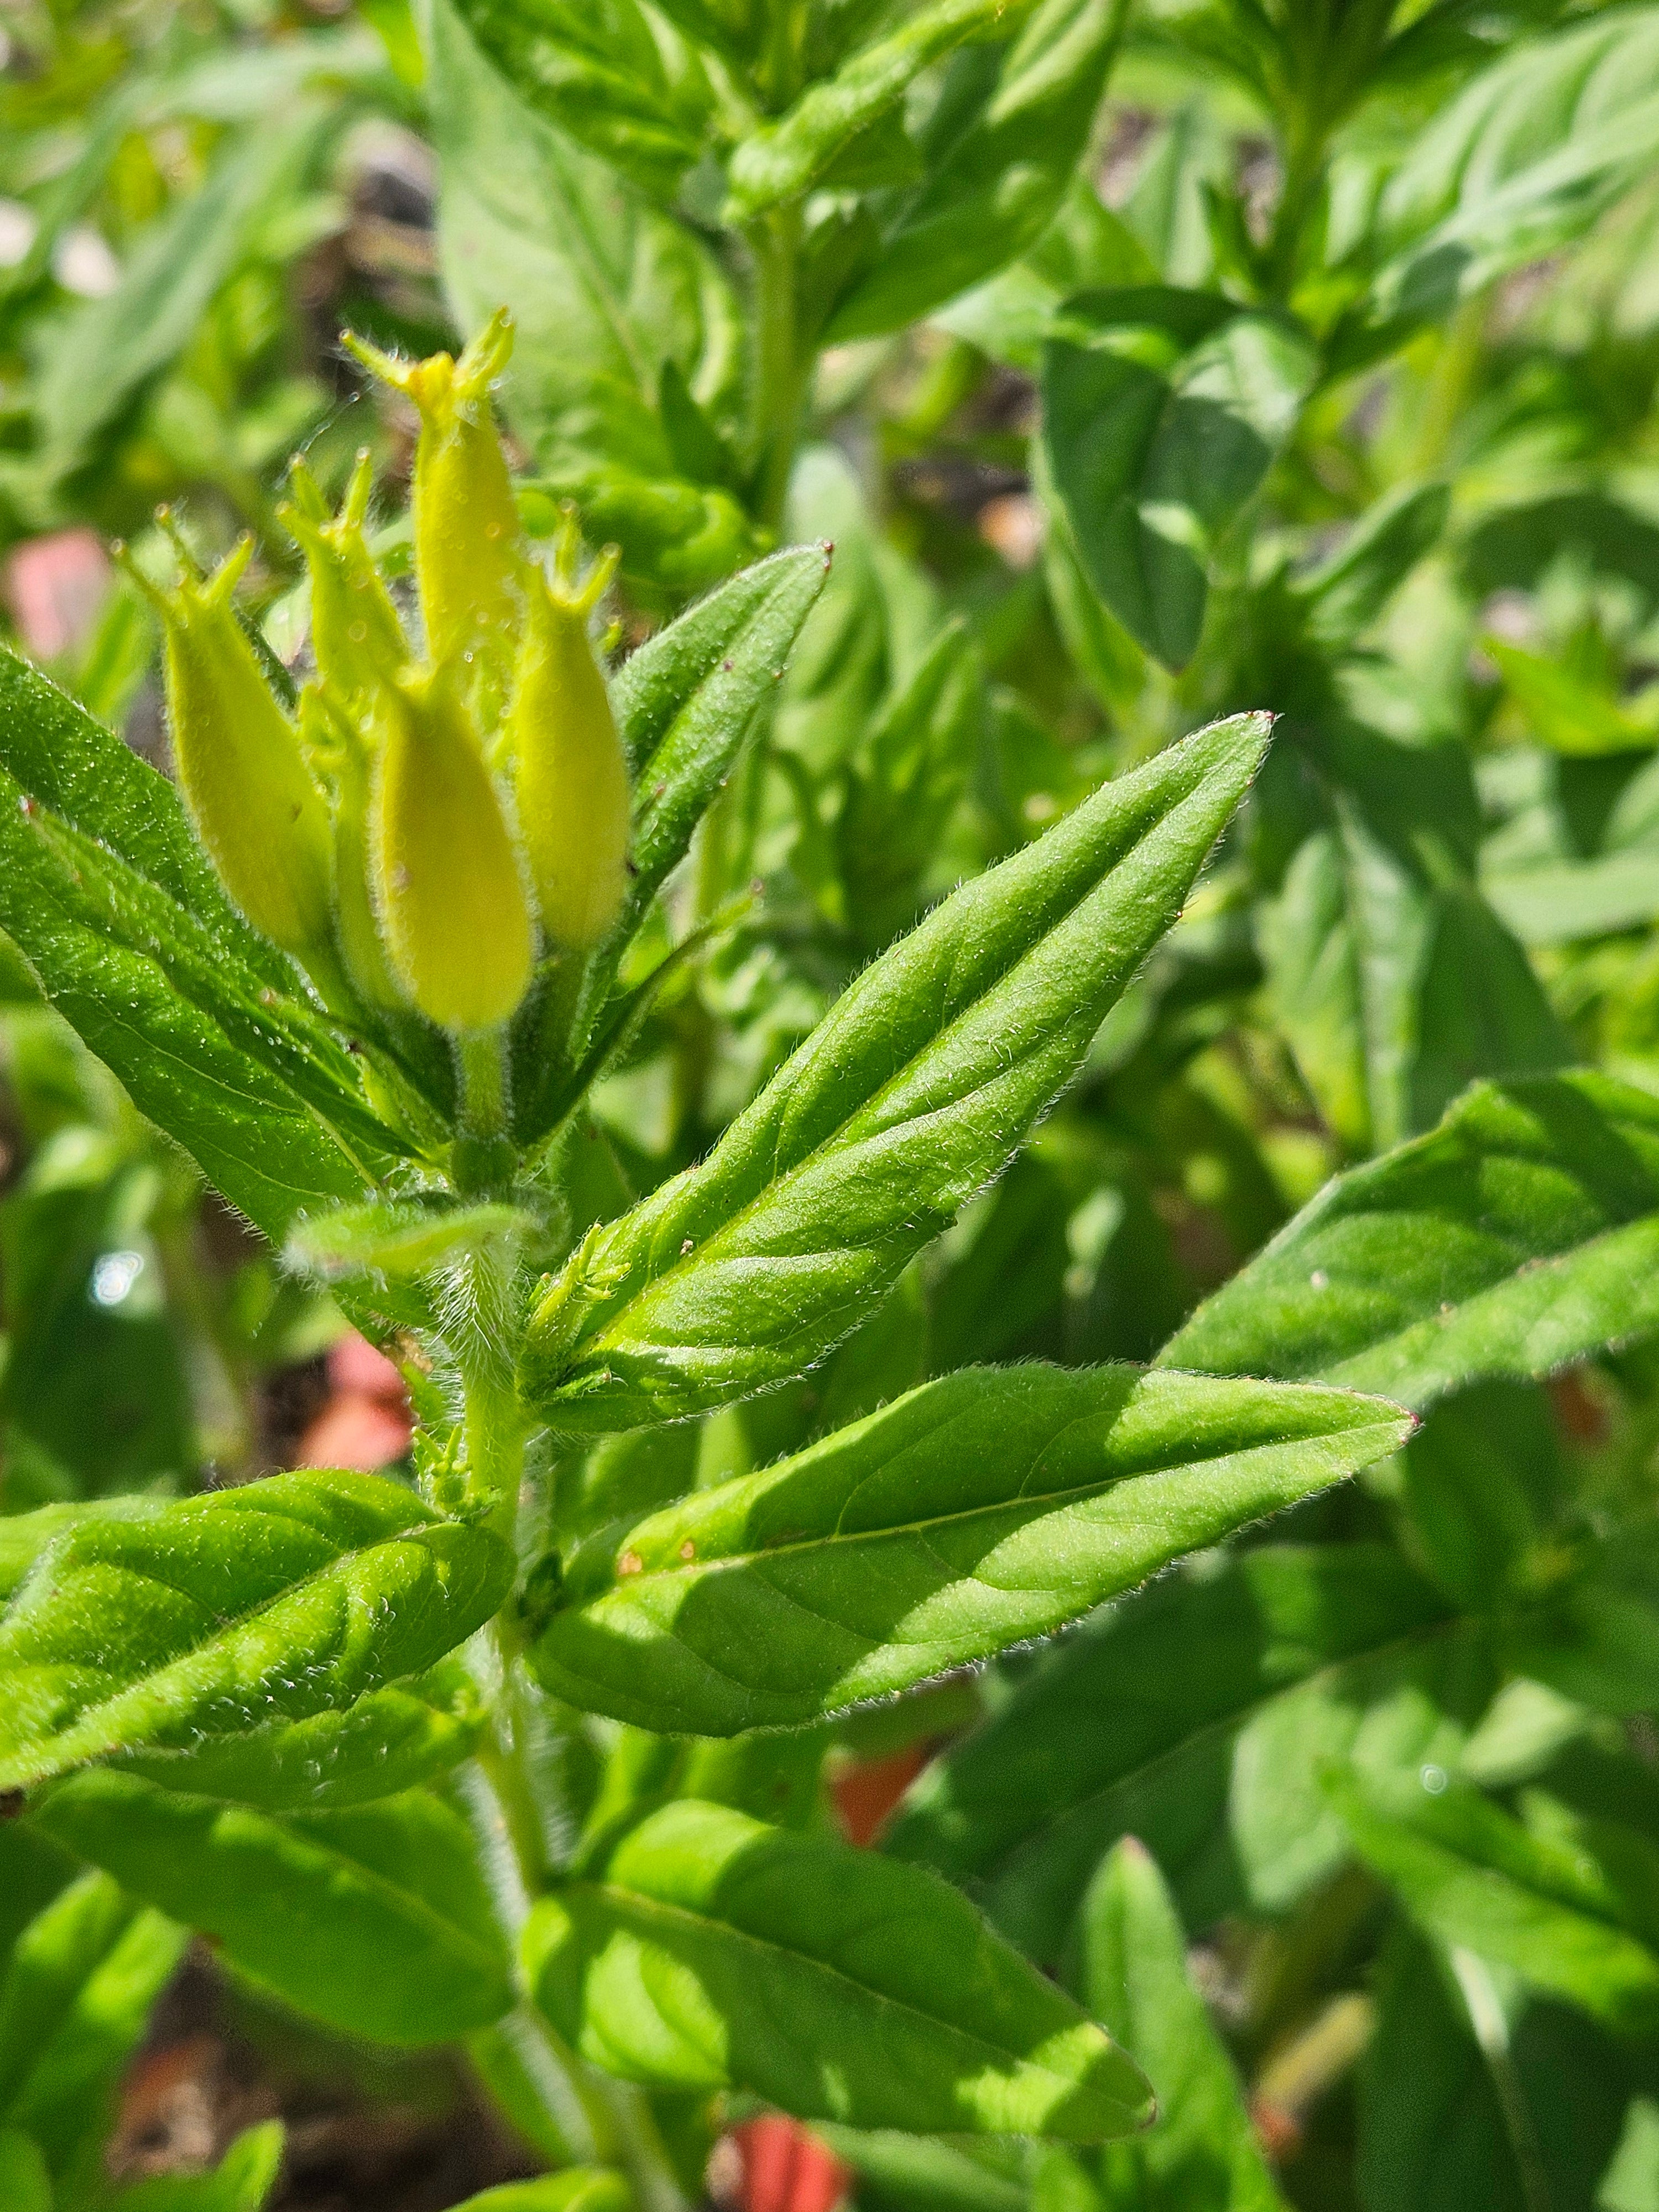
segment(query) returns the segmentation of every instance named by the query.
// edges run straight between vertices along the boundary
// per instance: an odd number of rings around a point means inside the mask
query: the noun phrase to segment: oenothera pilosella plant
[[[511,337],[500,317],[462,354],[408,365],[358,349],[419,410],[412,492],[416,610],[404,611],[370,555],[367,463],[335,514],[299,465],[285,519],[309,566],[314,675],[287,697],[234,592],[246,556],[150,590],[163,620],[176,791],[18,662],[3,672],[6,825],[0,915],[52,1000],[231,1202],[405,1360],[422,1419],[413,1480],[311,1470],[203,1496],[49,1508],[0,1523],[0,1790],[22,1794],[30,1826],[222,1948],[236,1970],[332,2027],[397,2044],[538,2033],[574,2071],[574,2137],[618,2158],[605,2071],[673,2092],[735,2089],[853,2127],[1108,2139],[1146,2119],[1146,2083],[1103,2029],[933,1874],[757,1814],[742,1773],[837,1713],[1038,1636],[1395,1449],[1411,1422],[1393,1403],[1324,1384],[1119,1368],[972,1368],[934,1378],[746,1475],[696,1490],[672,1425],[754,1396],[830,1359],[963,1204],[998,1176],[1079,1067],[1104,1015],[1180,910],[1262,757],[1266,718],[1245,714],[1197,732],[1091,796],[1023,852],[954,892],[868,967],[702,1160],[607,1219],[589,1196],[586,1091],[627,1049],[665,975],[698,950],[644,927],[705,811],[760,725],[826,568],[826,548],[786,550],[743,572],[606,674],[591,637],[610,564],[584,565],[572,517],[547,552],[526,538],[488,396]],[[691,1789],[603,1802],[574,1849],[558,1845],[544,1802],[560,1738],[581,1712],[702,1742]]]

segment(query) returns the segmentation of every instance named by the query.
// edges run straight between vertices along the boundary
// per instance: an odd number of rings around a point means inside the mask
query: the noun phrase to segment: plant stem
[[[797,295],[798,265],[802,224],[799,204],[793,204],[762,217],[748,232],[755,267],[756,359],[751,432],[757,520],[774,533],[781,527],[807,386],[813,368],[813,349],[801,343]]]
[[[459,1086],[459,1130],[452,1148],[452,1177],[458,1193],[465,1197],[501,1197],[510,1187],[516,1160],[509,1131],[507,1046],[505,1030],[499,1028],[459,1036],[455,1041]]]

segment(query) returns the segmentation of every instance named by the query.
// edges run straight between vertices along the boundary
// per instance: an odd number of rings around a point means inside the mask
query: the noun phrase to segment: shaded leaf
[[[1206,1371],[1315,1376],[1421,1407],[1448,1389],[1484,1376],[1538,1375],[1659,1325],[1659,1106],[1650,1095],[1592,1073],[1476,1085],[1432,1132],[1331,1182],[1251,1263],[1202,1306],[1159,1355],[1159,1364]]]
[[[769,1828],[727,1808],[684,1799],[657,1811],[621,1840],[597,1881],[571,1886],[538,1905],[526,1929],[526,1962],[538,1997],[556,2028],[584,2056],[626,2077],[684,2089],[743,2086],[803,2118],[829,2117],[855,2125],[953,2132],[1045,2132],[1089,2142],[1133,2129],[1146,2116],[1146,2088],[1132,2063],[1068,2000],[992,1936],[964,1899],[930,1877],[828,1839]]]
[[[94,1769],[59,1784],[33,1817],[43,1832],[111,1873],[126,1889],[215,1939],[228,1962],[300,2012],[343,2033],[409,2047],[447,2041],[499,2018],[514,2002],[513,1977],[465,1820],[437,1797],[418,1790],[347,1810],[280,1816],[166,1790],[134,1775]]]
[[[924,1770],[887,1829],[884,1849],[973,1885],[997,1923],[1036,1958],[1056,1959],[1079,1896],[1104,1850],[1127,1832],[1153,1839],[1174,1880],[1177,1866],[1194,1917],[1212,1918],[1249,1895],[1228,1832],[1238,1737],[1255,1715],[1267,1716],[1299,1683],[1358,1719],[1442,1646],[1451,1622],[1444,1601],[1391,1550],[1377,1545],[1254,1547],[1231,1559],[1200,1561],[1108,1610],[1056,1646],[986,1722]],[[1292,1773],[1279,1766],[1264,1776],[1271,1806],[1288,1814],[1282,1793]]]
[[[1218,542],[1260,484],[1315,375],[1314,355],[1293,325],[1239,309],[1220,295],[1148,286],[1081,294],[1070,301],[1043,351],[1043,438],[1049,477],[1086,574],[1115,616],[1147,650],[1173,668],[1183,665],[1196,647],[1204,617],[1210,567]]]
[[[977,52],[959,58],[955,82],[938,105],[922,147],[927,173],[915,190],[891,193],[877,231],[865,235],[853,281],[837,288],[825,337],[834,344],[901,327],[981,283],[1035,246],[1060,209],[1085,152],[1127,11],[1120,0],[1042,0],[1018,37],[1000,54]]]
[[[1659,1920],[1650,1907],[1647,1929],[1637,1933],[1621,1887],[1581,1836],[1570,1844],[1533,1833],[1469,1787],[1431,1767],[1420,1776],[1333,1772],[1327,1786],[1361,1856],[1395,1888],[1413,1917],[1429,1935],[1516,1972],[1534,1987],[1564,1997],[1617,2030],[1650,2034],[1659,2020]]]
[[[185,1931],[127,1897],[105,1875],[88,1872],[43,1909],[20,1935],[0,1982],[0,2118],[33,2138],[56,2176],[101,2153],[103,2132],[112,2117],[116,2086],[146,2028],[151,2008],[174,1972],[185,1946]]]
[[[1149,2212],[1283,2212],[1284,2202],[1272,2179],[1233,2066],[1187,1972],[1185,1934],[1155,1861],[1136,1839],[1126,1837],[1104,1860],[1079,1906],[1078,1987],[1090,2010],[1145,2066],[1158,2103],[1154,2124],[1143,2138],[1108,2149],[1105,2169],[1107,2202],[1143,2204]]]

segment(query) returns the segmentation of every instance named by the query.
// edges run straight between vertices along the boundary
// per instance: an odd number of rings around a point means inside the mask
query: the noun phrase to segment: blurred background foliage
[[[166,764],[151,617],[107,550],[163,559],[151,514],[169,503],[205,556],[253,532],[252,601],[276,661],[302,659],[306,608],[273,509],[296,449],[334,495],[365,443],[389,486],[378,543],[396,555],[413,424],[343,353],[339,330],[426,352],[506,300],[520,326],[505,404],[532,520],[568,493],[623,550],[623,647],[773,538],[834,540],[835,568],[760,747],[725,793],[670,908],[683,936],[711,924],[599,1096],[585,1164],[595,1218],[699,1155],[865,962],[944,889],[1029,840],[1099,783],[1212,714],[1266,705],[1284,717],[1263,781],[1179,927],[1105,1026],[1082,1079],[1014,1167],[915,1267],[884,1316],[809,1382],[653,1443],[712,1481],[967,1361],[1144,1359],[1334,1173],[1428,1129],[1473,1078],[1581,1062],[1659,1090],[1659,9],[1456,0],[1141,0],[1057,214],[1028,251],[914,319],[826,276],[800,450],[770,487],[745,447],[751,234],[726,228],[698,162],[607,169],[527,63],[514,93],[495,66],[537,10],[163,0],[10,0],[0,27],[0,562],[15,641],[147,758]],[[1127,2205],[1651,2212],[1659,2206],[1659,2042],[1567,1969],[1595,1917],[1548,1855],[1616,1832],[1626,1903],[1659,1942],[1659,1588],[1649,1578],[1659,1450],[1659,1346],[1650,1340],[1545,1383],[1484,1385],[1440,1407],[1402,1457],[1061,1641],[830,1733],[807,1762],[862,1841],[908,1783],[886,1840],[951,1871],[1043,1963],[1070,1967],[1127,1927],[1148,1959],[1146,2018],[1116,2024],[1211,2115],[1206,2150],[915,2160],[845,2143],[860,2203],[982,2212]],[[0,945],[0,1513],[115,1490],[186,1490],[293,1462],[395,1461],[407,1437],[396,1381],[145,1126]],[[1403,1770],[1505,1826],[1486,1858],[1522,1896],[1530,1951],[1391,1842],[1387,1808],[1340,1820],[1319,1791],[1322,1760],[1383,1785]],[[155,2033],[258,2054],[260,2081],[310,2081],[345,2063],[198,1980]],[[292,2203],[447,2203],[481,2173],[418,2180],[391,2154]],[[357,2055],[351,2096],[427,2126],[455,2087],[378,2075]],[[166,2160],[183,2124],[145,2074],[120,2154]],[[669,1494],[628,1443],[574,1474],[603,1497]],[[866,150],[876,197],[908,173],[894,145]],[[590,1795],[601,1771],[647,1753],[596,1729]],[[203,2140],[262,2110],[243,2079]],[[1113,441],[1152,383],[1161,430]],[[904,13],[842,8],[842,37]],[[1562,1592],[1554,1632],[1511,1632]],[[907,119],[925,137],[937,71]]]

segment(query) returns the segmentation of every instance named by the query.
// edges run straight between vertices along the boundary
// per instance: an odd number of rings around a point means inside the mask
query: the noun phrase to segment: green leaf
[[[1401,242],[1374,287],[1377,305],[1386,315],[1435,316],[1506,272],[1583,234],[1614,199],[1650,173],[1659,143],[1659,10],[1638,6],[1565,27],[1552,36],[1517,47],[1482,72],[1417,140],[1383,195],[1380,217],[1385,236]]]
[[[294,196],[316,153],[327,117],[314,106],[292,103],[272,112],[253,131],[232,135],[202,186],[186,194],[141,239],[115,289],[82,306],[54,337],[40,381],[40,421],[48,465],[60,472],[80,463],[90,442],[143,384],[180,353],[200,325],[210,301],[231,274],[273,207]]]
[[[107,1876],[95,1872],[82,1875],[40,1912],[19,1937],[0,1983],[0,2119],[27,2132],[45,2154],[54,2176],[80,2164],[87,2151],[100,2152],[118,2081],[146,2028],[152,2006],[174,1971],[185,1945],[185,1931],[122,1893]]]
[[[506,412],[555,493],[583,503],[595,528],[619,538],[629,572],[681,594],[722,579],[750,545],[732,539],[742,520],[728,499],[683,482],[656,404],[662,363],[672,358],[699,405],[718,422],[729,413],[741,381],[744,335],[735,295],[710,250],[693,234],[634,191],[608,164],[556,135],[515,97],[442,0],[432,7],[428,84],[441,176],[439,246],[447,291],[459,324],[474,329],[503,303],[514,309],[518,335],[502,393]]]
[[[585,2057],[625,2077],[683,2089],[743,2087],[799,2116],[916,2131],[1048,2133],[1073,2141],[1096,2142],[1139,2126],[1149,2112],[1145,2086],[1132,2063],[1067,1999],[992,1936],[964,1899],[930,1877],[825,1838],[772,1829],[727,1808],[683,1799],[656,1812],[621,1840],[597,1881],[573,1885],[536,1906],[526,1930],[526,1964],[539,2002],[557,2030]]]
[[[8,2206],[8,2212],[52,2212],[53,2195],[51,2177],[41,2153],[30,2138],[10,2129],[0,2129],[0,2202]]]
[[[1156,1863],[1138,1840],[1126,1837],[1103,1863],[1079,1908],[1079,1990],[1091,2012],[1145,2067],[1158,2101],[1156,2120],[1143,2139],[1112,2147],[1106,2154],[1107,2202],[1137,2204],[1152,2212],[1283,2212],[1284,2202],[1271,2179],[1233,2067],[1187,1973],[1185,1934]]]
[[[1571,1843],[1534,1834],[1470,1787],[1429,1766],[1420,1774],[1333,1773],[1326,1784],[1361,1856],[1399,1893],[1412,1917],[1431,1936],[1515,1972],[1535,1988],[1562,1996],[1616,2030],[1648,2035],[1659,2023],[1659,1918],[1650,1905],[1638,1933],[1620,1884],[1581,1834]]]
[[[301,994],[291,970],[283,994],[263,983],[254,968],[234,966],[216,933],[117,857],[33,800],[24,820],[44,851],[26,872],[70,921],[158,967],[178,994],[218,1026],[233,1048],[260,1063],[370,1158],[406,1154],[411,1148],[367,1105],[357,1063],[329,1023]],[[21,902],[11,925],[17,943],[27,951],[33,935]]]
[[[534,1649],[534,1666],[555,1695],[662,1732],[712,1735],[803,1722],[861,1699],[880,1697],[1060,1626],[1188,1553],[1317,1490],[1395,1449],[1411,1425],[1393,1407],[1336,1394],[1144,1376],[1132,1369],[1069,1370],[969,1370],[924,1386],[763,1473],[697,1492],[634,1527],[617,1547],[615,1582],[592,1602],[556,1613]]]
[[[483,1719],[469,1693],[469,1680],[459,1671],[455,1682],[430,1678],[420,1689],[390,1688],[369,1693],[343,1711],[328,1711],[301,1721],[270,1724],[173,1753],[127,1755],[120,1766],[173,1790],[269,1811],[326,1811],[397,1795],[459,1765],[477,1747]]]
[[[1018,0],[1012,9],[999,0],[932,0],[890,33],[844,62],[834,75],[811,85],[783,117],[739,143],[731,157],[725,220],[738,226],[805,194],[855,138],[895,107],[922,70],[963,46],[1013,29],[1033,0]]]
[[[1236,1865],[1230,1814],[1243,1731],[1306,1684],[1323,1714],[1352,1713],[1353,1724],[1435,1660],[1452,1623],[1443,1599],[1391,1550],[1377,1545],[1254,1547],[1231,1559],[1200,1560],[1109,1610],[1057,1645],[981,1725],[927,1768],[886,1829],[884,1849],[973,1885],[996,1923],[1035,1958],[1057,1959],[1077,1899],[1105,1849],[1127,1832],[1150,1839],[1188,1898],[1192,1917],[1207,1921],[1249,1899],[1250,1868]],[[1257,1835],[1267,1829],[1261,1811],[1288,1815],[1287,1786],[1304,1787],[1296,1762],[1242,1777]],[[1320,1819],[1327,1813],[1311,1771],[1305,1778]]]
[[[828,550],[805,546],[782,552],[747,568],[659,632],[627,660],[611,685],[611,705],[632,770],[635,790],[629,895],[617,929],[588,963],[573,1026],[577,1042],[561,1053],[544,1049],[533,1006],[515,1037],[515,1121],[521,1142],[540,1136],[575,1103],[573,1061],[580,1061],[580,1044],[598,1033],[617,966],[673,868],[684,858],[699,821],[775,705],[780,676],[829,574]]]
[[[832,548],[804,545],[750,566],[655,635],[625,663],[612,688],[613,709],[635,775],[635,799],[630,856],[635,869],[620,930],[629,935],[638,927],[669,873],[688,852],[696,826],[727,777],[741,750],[763,723],[796,641],[829,574]]]
[[[506,2184],[465,2200],[455,2212],[627,2212],[635,2199],[624,2176],[612,2170],[593,2166],[578,2166],[531,2180]]]
[[[345,1052],[295,999],[293,971],[232,913],[197,848],[173,788],[32,669],[0,652],[0,924],[26,955],[53,1006],[124,1084],[137,1106],[187,1150],[223,1195],[277,1239],[299,1204],[362,1194],[369,1175],[284,1079],[295,1077],[364,1133],[397,1145],[367,1112]],[[119,885],[121,933],[111,935],[109,902],[65,852],[94,840],[83,855],[106,891]],[[46,808],[61,816],[56,849],[35,830]]]
[[[1560,661],[1528,652],[1492,635],[1481,638],[1482,649],[1497,666],[1510,696],[1534,740],[1566,757],[1595,758],[1630,751],[1650,751],[1659,738],[1659,695],[1645,693],[1634,702],[1624,704],[1612,688],[1595,686]]]
[[[1027,2212],[1029,2199],[1017,2166],[993,2145],[968,2145],[893,2131],[863,2131],[820,2121],[813,2130],[857,2177],[859,2204],[872,2212]]]
[[[1395,1931],[1382,1955],[1376,2033],[1360,2069],[1358,2178],[1365,2212],[1389,2212],[1408,2204],[1417,2212],[1463,2212],[1476,2203],[1490,2212],[1528,2212],[1497,2087],[1471,2028],[1463,2000],[1430,1947],[1406,1927]]]
[[[1432,1132],[1333,1182],[1170,1340],[1158,1364],[1189,1370],[1322,1378],[1423,1407],[1448,1389],[1484,1376],[1534,1376],[1659,1325],[1659,1103],[1650,1095],[1592,1073],[1474,1085]]]
[[[465,1820],[436,1796],[417,1790],[349,1809],[280,1816],[170,1791],[131,1774],[92,1769],[58,1784],[32,1818],[45,1833],[110,1873],[124,1888],[215,1940],[228,1963],[305,2015],[346,2034],[407,2047],[446,2042],[498,2019],[514,2002],[513,1977]]]
[[[1335,712],[1292,723],[1293,747],[1279,750],[1279,776],[1263,786],[1261,818],[1267,837],[1299,833],[1310,797],[1321,820],[1293,853],[1275,898],[1262,906],[1257,927],[1272,1001],[1308,1082],[1333,1127],[1354,1151],[1378,1150],[1428,1128],[1472,1079],[1560,1066],[1571,1049],[1523,953],[1480,896],[1474,878],[1480,810],[1465,746],[1450,741],[1407,747]],[[1275,819],[1287,800],[1296,808],[1297,833]],[[1299,768],[1303,788],[1291,793],[1285,769]]]
[[[1482,875],[1482,891],[1492,908],[1521,943],[1530,947],[1561,945],[1644,927],[1659,918],[1659,872],[1651,850],[1610,852],[1584,861],[1493,871]]]
[[[1441,538],[1450,507],[1450,487],[1443,482],[1397,487],[1360,515],[1340,548],[1294,585],[1294,597],[1304,609],[1310,635],[1328,648],[1352,644],[1376,618],[1405,578]]]
[[[983,282],[1035,246],[1060,209],[1085,156],[1127,11],[1121,0],[1043,0],[1001,54],[976,52],[961,57],[922,142],[927,173],[915,190],[892,192],[882,206],[878,234],[834,305],[824,338],[834,344],[900,328]]]
[[[42,1551],[0,1620],[0,1788],[26,1786],[83,1761],[121,1750],[173,1748],[349,1705],[396,1678],[422,1672],[491,1616],[510,1587],[514,1564],[506,1547],[485,1528],[444,1520],[410,1492],[381,1478],[337,1471],[283,1474],[230,1491],[89,1517],[63,1531]]]
[[[960,622],[945,627],[909,680],[889,702],[862,742],[848,771],[844,801],[836,823],[836,851],[848,917],[868,950],[880,949],[915,920],[924,872],[933,861],[963,792],[977,753],[984,680],[976,652]]]
[[[1044,0],[1003,53],[962,54],[921,143],[927,173],[913,191],[891,193],[880,209],[880,225],[835,305],[824,337],[830,346],[899,329],[999,272],[1033,247],[1058,213],[1085,152],[1127,13],[1121,0]]]
[[[706,75],[689,48],[653,25],[635,0],[606,0],[598,8],[576,4],[576,0],[457,0],[457,14],[479,46],[525,102],[658,199],[670,200],[683,175],[701,157],[715,103]]]
[[[1070,302],[1043,352],[1043,439],[1051,482],[1087,574],[1115,616],[1144,647],[1173,669],[1184,665],[1199,643],[1215,549],[1255,490],[1295,421],[1316,370],[1309,342],[1288,322],[1239,309],[1219,295],[1148,286],[1082,294]]]
[[[202,2175],[159,2175],[120,2191],[113,2200],[112,2212],[262,2212],[277,2183],[284,2153],[285,2132],[280,2121],[270,2121],[246,2130],[229,2145],[215,2171]]]
[[[1263,718],[1246,716],[1211,726],[1101,791],[1028,849],[960,890],[860,977],[701,1166],[676,1177],[586,1245],[535,1309],[527,1335],[521,1386],[541,1415],[563,1430],[610,1430],[715,1407],[799,1372],[843,1338],[919,1249],[1003,1166],[1078,1066],[1101,1020],[1147,951],[1171,922],[1261,756]]]
[[[460,1205],[410,1200],[374,1200],[332,1209],[301,1219],[290,1232],[283,1256],[290,1267],[331,1279],[369,1272],[396,1279],[412,1279],[520,1237],[537,1226],[530,1215],[507,1204],[496,1202]]]

